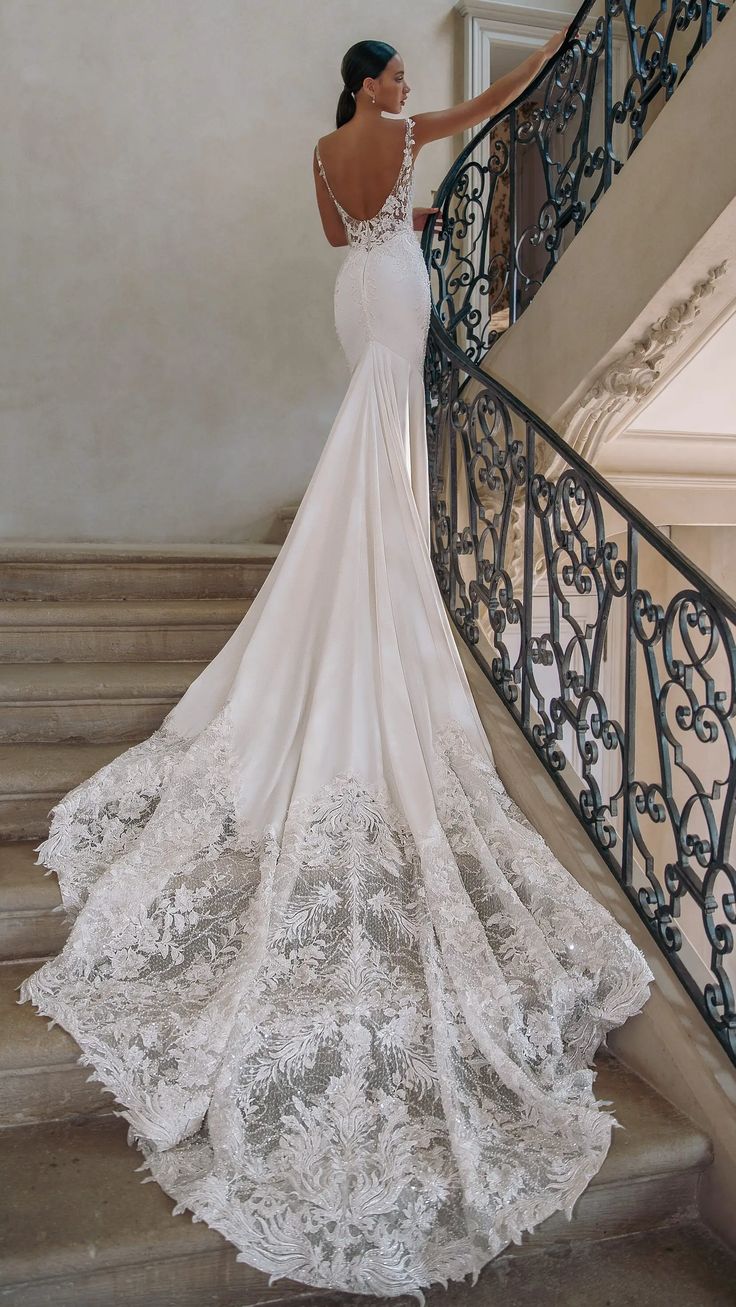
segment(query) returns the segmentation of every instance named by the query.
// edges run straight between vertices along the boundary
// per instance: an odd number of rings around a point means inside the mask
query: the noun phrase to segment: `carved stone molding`
[[[611,362],[589,387],[581,400],[573,401],[571,417],[556,415],[554,425],[572,447],[591,463],[614,426],[622,427],[621,414],[625,408],[633,408],[650,393],[664,371],[664,361],[699,315],[703,299],[712,294],[718,281],[725,273],[730,260],[724,260],[710,269],[706,278],[697,282],[688,298],[670,309],[647,330],[637,343]],[[523,536],[523,508],[514,504],[510,524],[510,568],[515,584],[521,583],[521,543]],[[540,450],[538,469],[554,482],[566,466],[565,459],[548,449],[546,459]],[[534,559],[533,572],[538,579],[545,563],[541,556]],[[623,487],[623,477],[618,475],[612,479]]]
[[[665,361],[671,358],[674,347],[693,325],[701,310],[702,301],[713,293],[720,278],[725,274],[730,261],[726,259],[710,269],[707,276],[695,285],[689,297],[673,307],[650,327],[636,343],[611,362],[581,397],[555,418],[555,424],[570,445],[590,462],[594,462],[598,449],[613,433],[613,427],[623,427],[622,416],[625,410],[634,408],[649,395],[666,370]]]

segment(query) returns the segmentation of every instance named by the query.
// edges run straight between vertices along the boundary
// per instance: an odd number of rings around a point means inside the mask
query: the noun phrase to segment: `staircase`
[[[149,736],[236,627],[278,553],[278,544],[241,547],[204,546],[193,550],[178,546],[150,549],[78,546],[6,548],[0,582],[0,839],[33,840],[46,832],[48,811],[59,797],[128,746]]]
[[[314,1290],[289,1280],[277,1281],[237,1260],[233,1246],[203,1222],[172,1220],[173,1202],[146,1176],[112,1100],[79,1062],[75,1041],[16,997],[22,979],[63,946],[67,928],[56,881],[35,864],[34,847],[47,831],[49,810],[63,794],[132,744],[147,737],[235,629],[277,555],[282,533],[272,543],[252,546],[126,548],[81,546],[7,547],[0,565],[0,1161],[0,1301],[21,1307],[252,1307],[263,1303],[371,1305],[379,1300]],[[654,534],[521,400],[487,374],[481,363],[498,336],[500,315],[479,322],[474,306],[475,278],[453,281],[455,253],[465,268],[484,246],[469,251],[462,204],[476,192],[462,184],[462,168],[479,143],[480,132],[437,192],[461,235],[433,265],[444,326],[434,320],[428,352],[428,408],[437,577],[465,647],[466,669],[505,775],[516,771],[516,801],[535,817],[546,838],[552,805],[543,754],[560,759],[552,712],[539,729],[546,698],[570,711],[570,700],[540,681],[538,669],[564,657],[550,633],[571,613],[572,592],[537,590],[536,519],[547,521],[543,491],[566,505],[592,505],[604,527],[592,541],[569,522],[557,541],[546,530],[547,572],[560,548],[579,551],[578,571],[598,567],[605,606],[571,614],[590,641],[598,624],[611,647],[632,637],[628,609],[618,628],[609,616],[621,594],[606,550],[627,523],[631,596],[646,567],[645,548],[662,551]],[[736,1303],[736,1258],[709,1232],[700,1215],[709,1181],[728,1170],[727,1130],[707,1102],[696,1122],[669,1101],[666,1071],[656,1077],[661,1093],[604,1047],[598,1052],[595,1091],[619,1121],[605,1163],[577,1202],[571,1223],[558,1213],[486,1266],[475,1288],[459,1283],[427,1293],[428,1303],[446,1307],[659,1307],[665,1294],[673,1307],[727,1307]],[[589,214],[575,186],[554,207],[562,244],[545,243],[550,265],[527,275],[510,225],[502,319],[516,323],[538,278],[540,286]],[[596,116],[579,115],[586,146],[570,156],[595,162],[605,191],[619,170],[610,143],[598,150],[588,128]],[[731,603],[671,549],[665,558],[718,613],[731,617]],[[583,85],[603,84],[614,54],[611,41],[588,44]],[[653,104],[657,90],[668,100],[674,83],[669,64],[650,60],[645,100]],[[703,7],[699,49],[727,10],[719,4]],[[459,449],[454,401],[476,404]],[[623,713],[618,684],[604,686],[631,736],[638,712]],[[572,865],[576,832],[566,808],[561,854]],[[705,1025],[696,1044],[707,1075],[716,1067]],[[646,171],[647,123],[641,114],[635,142],[640,170]],[[510,108],[506,140],[529,141]],[[557,325],[556,343],[567,350],[571,336]],[[651,1031],[643,1013],[626,1025]],[[582,711],[573,724],[581,737],[588,724]],[[608,820],[601,800],[586,811]],[[595,281],[579,278],[587,302]],[[488,558],[493,529],[497,555]],[[498,418],[489,435],[487,412]],[[476,478],[463,474],[468,458]]]
[[[77,1061],[78,1048],[64,1030],[41,1020],[32,1005],[16,1003],[21,979],[62,946],[67,930],[56,881],[35,864],[34,844],[46,833],[48,809],[72,785],[151,732],[240,620],[278,553],[278,545],[144,550],[79,547],[7,548],[0,571],[0,698],[3,707],[0,764],[0,1001],[2,1020],[0,1071],[0,1171],[13,1182],[4,1186],[0,1299],[17,1307],[169,1307],[253,1307],[264,1302],[341,1302],[345,1296],[316,1292],[288,1280],[269,1286],[267,1276],[237,1261],[232,1245],[202,1222],[171,1219],[173,1203],[155,1183],[141,1182],[141,1155],[127,1144],[127,1124],[116,1115],[111,1098]],[[603,1167],[579,1201],[571,1224],[556,1214],[523,1243],[489,1264],[476,1287],[436,1288],[436,1302],[495,1302],[502,1288],[505,1307],[544,1302],[576,1303],[592,1275],[600,1296],[584,1302],[630,1302],[614,1293],[629,1259],[651,1270],[658,1258],[671,1261],[684,1288],[680,1298],[670,1284],[672,1303],[726,1304],[731,1260],[698,1222],[697,1200],[700,1178],[713,1160],[708,1135],[603,1049],[597,1061],[596,1095],[610,1102],[620,1124]],[[563,1264],[567,1280],[566,1297],[546,1298],[551,1274]]]

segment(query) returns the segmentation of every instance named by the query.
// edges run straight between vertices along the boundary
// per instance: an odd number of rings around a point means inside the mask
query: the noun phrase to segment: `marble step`
[[[129,664],[111,663],[25,663],[0,665],[0,740],[4,743],[109,743],[138,740],[154,731],[204,667],[204,662],[154,662]]]
[[[129,747],[130,742],[113,744],[0,744],[0,843],[43,838],[48,832],[49,812],[59,798]]]
[[[53,956],[62,946],[68,934],[66,915],[60,909],[61,902],[57,878],[52,874],[46,875],[44,868],[36,864],[37,853],[33,841],[0,845],[0,961],[4,962],[27,958]]]
[[[397,1299],[358,1298],[281,1279],[268,1288],[268,1275],[236,1261],[236,1249],[204,1222],[193,1222],[188,1212],[172,1220],[173,1202],[143,1170],[140,1150],[127,1144],[127,1125],[120,1117],[108,1116],[0,1131],[0,1170],[14,1178],[0,1196],[0,1295],[20,1307],[180,1307],[259,1307],[268,1303],[355,1307],[358,1302],[389,1305]],[[596,1307],[607,1304],[656,1307],[665,1299],[676,1307],[726,1307],[735,1262],[692,1217],[692,1193],[698,1170],[710,1160],[707,1142],[670,1119],[657,1100],[655,1140],[646,1145],[645,1130],[616,1130],[606,1163],[577,1202],[571,1223],[555,1216],[485,1267],[477,1286],[453,1281],[446,1291],[438,1282],[426,1296],[430,1307]],[[638,1095],[627,1105],[621,1101],[620,1116],[638,1112]],[[626,1272],[627,1256],[644,1292],[640,1294]],[[673,1138],[664,1149],[665,1121]]]
[[[5,542],[0,550],[0,600],[163,599],[247,598],[255,596],[279,552],[280,544],[212,544],[149,545],[40,543],[15,545]]]
[[[216,655],[242,619],[253,600],[244,599],[121,600],[25,600],[0,602],[0,663],[50,663],[57,662],[88,663],[174,661],[208,661]]]

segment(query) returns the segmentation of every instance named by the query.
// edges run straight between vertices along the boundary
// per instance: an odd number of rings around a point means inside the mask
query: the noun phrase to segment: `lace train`
[[[460,725],[450,725],[439,735],[431,764],[438,820],[425,839],[416,840],[387,792],[346,774],[289,807],[283,829],[247,830],[239,816],[228,705],[193,742],[178,736],[168,723],[66,796],[54,811],[49,838],[38,849],[40,863],[57,873],[71,929],[65,950],[21,983],[20,998],[69,1030],[83,1051],[79,1059],[116,1098],[151,1176],[184,1209],[224,1233],[249,1265],[314,1286],[390,1296],[411,1293],[424,1304],[423,1287],[477,1274],[488,1260],[557,1210],[568,1214],[604,1160],[616,1121],[594,1097],[592,1059],[606,1033],[643,1007],[654,975],[626,932],[566,871],[509,798],[492,764],[474,749]]]

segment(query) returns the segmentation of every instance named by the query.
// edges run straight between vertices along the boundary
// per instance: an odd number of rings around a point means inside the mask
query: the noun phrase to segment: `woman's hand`
[[[430,213],[437,214],[432,229],[434,235],[442,230],[443,221],[440,207],[434,207],[416,207],[412,209],[413,217],[413,227],[415,231],[423,231],[426,223],[427,217]]]
[[[504,97],[500,104],[501,110],[514,99],[519,92],[531,84],[569,37],[574,19],[571,19],[570,23],[564,28],[553,34],[544,46],[533,52],[516,70],[500,79],[490,87],[486,94],[491,95],[504,85]],[[492,113],[500,112],[495,104]]]
[[[542,48],[540,53],[543,57],[543,63],[546,63],[566,41],[570,32],[572,20],[571,23],[554,34]]]

